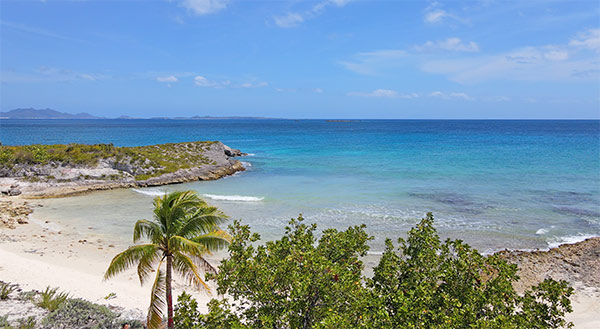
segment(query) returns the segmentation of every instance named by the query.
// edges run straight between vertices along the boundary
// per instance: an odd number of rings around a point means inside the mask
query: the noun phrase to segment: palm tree
[[[136,243],[145,237],[148,243],[134,245],[114,257],[104,276],[106,280],[137,264],[137,271],[141,284],[145,283],[152,272],[156,269],[156,274],[152,287],[150,305],[148,313],[148,328],[157,328],[161,325],[164,307],[166,302],[169,329],[173,329],[172,273],[173,270],[199,289],[210,290],[200,275],[200,269],[213,273],[217,270],[203,257],[228,245],[231,237],[217,226],[227,220],[227,216],[215,207],[210,206],[193,191],[169,193],[154,199],[154,211],[153,220],[140,220],[135,223],[132,242]]]

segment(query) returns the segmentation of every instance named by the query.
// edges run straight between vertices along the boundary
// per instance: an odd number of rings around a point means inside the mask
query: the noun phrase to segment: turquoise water
[[[104,228],[114,234],[131,234],[126,228],[142,215],[149,215],[152,196],[173,189],[195,189],[234,218],[242,219],[267,239],[279,236],[288,219],[301,213],[310,221],[325,227],[341,228],[362,223],[367,224],[369,232],[374,235],[373,251],[381,251],[384,238],[402,236],[427,211],[433,211],[442,236],[463,239],[486,252],[503,248],[544,248],[560,242],[573,241],[600,234],[600,121],[446,121],[364,120],[349,122],[328,122],[324,120],[224,120],[198,121],[150,120],[1,120],[0,140],[6,145],[36,143],[110,143],[126,146],[197,140],[218,140],[252,155],[239,159],[246,163],[248,171],[217,181],[191,183],[167,187],[95,193],[80,197],[47,201],[46,215],[53,211],[85,220],[84,214],[91,214],[89,221],[108,223]],[[113,210],[104,214],[98,210],[97,199]]]

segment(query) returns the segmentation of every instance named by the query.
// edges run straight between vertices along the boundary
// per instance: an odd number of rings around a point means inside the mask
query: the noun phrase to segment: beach
[[[12,197],[1,197],[0,201],[8,200],[16,204],[25,202],[35,210],[29,216],[29,224],[18,224],[15,229],[0,229],[0,279],[7,282],[16,283],[24,290],[43,290],[47,286],[58,287],[76,297],[117,308],[122,312],[133,318],[143,319],[148,305],[149,285],[141,286],[133,269],[107,281],[103,281],[103,274],[113,256],[127,246],[123,240],[100,238],[91,227],[82,226],[81,222],[69,220],[45,220],[36,215],[36,209],[41,209],[37,200],[28,200]],[[572,297],[573,311],[566,318],[575,324],[575,328],[597,328],[600,324],[600,289],[597,278],[589,277],[600,271],[599,262],[594,262],[596,268],[580,268],[579,273],[584,272],[584,277],[570,283],[575,287],[575,293]],[[207,311],[206,303],[217,295],[195,291],[176,279],[174,287],[176,296],[185,291],[194,295],[198,299],[201,311]],[[527,273],[521,273],[527,280],[516,287],[521,290],[525,286],[535,283],[536,279],[530,277],[534,274],[539,278],[545,277],[534,267],[523,267]],[[537,254],[538,260],[532,261],[539,264],[539,268],[552,276],[553,269],[569,265],[568,261],[562,264],[543,263],[544,257]],[[530,253],[519,252],[515,255],[522,263],[531,262]],[[225,253],[207,258],[216,266]],[[593,252],[600,253],[600,240],[597,240]],[[573,277],[563,276],[556,279],[568,279]],[[110,294],[114,294],[114,298],[106,299]],[[576,268],[579,264],[570,264]]]
[[[60,291],[68,292],[72,297],[85,299],[94,303],[118,307],[120,311],[135,319],[145,319],[148,306],[150,285],[141,286],[135,270],[131,269],[109,280],[103,280],[103,276],[112,258],[127,247],[122,241],[113,241],[100,239],[89,229],[68,221],[46,221],[36,217],[34,211],[27,224],[18,224],[15,229],[0,228],[0,281],[19,284],[21,289],[42,291],[47,287],[58,287]],[[203,311],[207,311],[205,305],[213,295],[203,292],[198,292],[175,279],[174,286],[174,296],[178,296],[183,291],[191,293],[198,299]],[[8,199],[14,203],[28,202],[35,210],[37,203],[12,197]],[[213,264],[218,265],[218,258],[207,257]],[[0,197],[0,202],[6,201],[7,197]],[[112,293],[114,297],[106,299]]]

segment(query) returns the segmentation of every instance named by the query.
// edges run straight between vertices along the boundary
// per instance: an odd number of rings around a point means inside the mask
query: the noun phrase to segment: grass
[[[37,306],[47,309],[51,312],[56,310],[63,303],[68,299],[69,295],[65,292],[58,292],[58,288],[51,288],[48,286],[42,293],[41,291],[39,298],[36,303]]]
[[[18,289],[18,285],[17,284],[13,284],[2,282],[0,282],[0,300],[5,300],[9,298],[10,294],[17,290]]]
[[[119,168],[131,168],[131,173],[138,180],[143,180],[175,171],[215,163],[207,158],[202,154],[215,142],[197,142],[175,143],[133,147],[117,147],[112,144],[65,144],[45,145],[39,144],[20,146],[0,146],[0,167],[11,168],[21,165],[85,166],[90,167],[97,165],[100,160],[105,159],[112,163]],[[30,177],[29,180],[36,180],[36,177]],[[111,176],[107,179],[116,178]]]

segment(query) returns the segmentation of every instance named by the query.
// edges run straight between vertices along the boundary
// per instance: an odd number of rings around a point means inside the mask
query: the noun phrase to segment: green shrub
[[[31,316],[30,317],[18,319],[17,322],[18,323],[17,328],[20,329],[34,329],[36,324],[35,317]]]
[[[428,328],[559,328],[572,326],[563,319],[565,314],[572,311],[569,298],[573,291],[565,281],[546,280],[521,296],[513,289],[513,283],[518,280],[516,265],[509,263],[495,255],[484,256],[460,240],[448,240],[441,242],[433,225],[434,221],[432,213],[428,213],[426,217],[415,227],[409,231],[407,239],[398,239],[400,246],[396,250],[390,240],[386,240],[386,249],[379,263],[374,269],[374,277],[367,281],[372,293],[370,309],[378,311],[367,315],[376,327],[397,328],[421,328],[425,323]]]
[[[139,329],[143,328],[142,323],[136,320],[128,320],[118,319],[118,314],[114,313],[106,306],[94,304],[90,302],[80,299],[69,299],[62,304],[54,311],[50,313],[47,317],[42,320],[42,329],[68,329],[72,328],[85,329],[104,329],[121,328],[122,323],[129,323],[132,329]]]
[[[197,302],[192,296],[188,294],[184,291],[178,298],[174,310],[174,323],[176,329],[196,329],[201,328],[199,323],[200,319],[200,313],[197,308],[198,306]]]
[[[363,226],[350,228],[342,232],[333,229],[325,230],[318,241],[315,237],[316,225],[308,226],[302,223],[302,218],[292,221],[281,239],[256,246],[259,236],[250,232],[249,227],[236,222],[230,228],[233,240],[229,247],[230,258],[223,260],[214,279],[218,285],[217,292],[230,298],[210,301],[208,314],[198,315],[196,302],[188,295],[181,295],[175,308],[177,328],[236,328],[320,328],[426,328],[431,329],[454,328],[490,328],[507,329],[530,328],[542,329],[572,327],[564,318],[565,314],[572,311],[569,298],[574,290],[565,282],[548,279],[521,295],[517,294],[512,284],[518,280],[517,267],[494,255],[486,256],[459,240],[441,241],[433,225],[433,215],[429,213],[417,226],[410,230],[406,240],[400,239],[397,249],[390,239],[371,279],[361,275],[363,265],[359,257],[366,255],[368,238]]]
[[[51,312],[55,310],[68,299],[69,295],[65,292],[58,292],[58,288],[50,288],[49,286],[42,292],[41,292],[36,303],[37,306],[47,309]]]
[[[7,317],[7,315],[3,316],[0,316],[0,329],[12,329],[12,328],[9,323]]]
[[[0,280],[0,300],[5,300],[9,298],[10,294],[11,294],[18,289],[18,285],[17,284],[13,284],[2,282]]]

